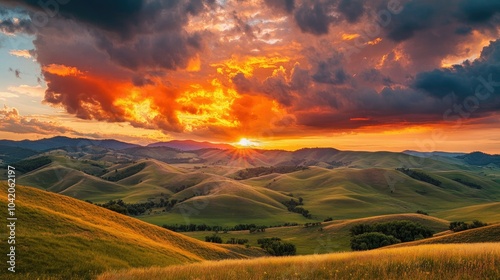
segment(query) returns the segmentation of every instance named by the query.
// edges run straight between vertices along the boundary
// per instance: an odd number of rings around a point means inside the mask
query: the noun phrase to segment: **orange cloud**
[[[342,33],[342,40],[349,41],[349,40],[353,40],[361,36],[358,34],[348,34],[344,33],[343,35]]]
[[[261,69],[273,69],[277,68],[285,63],[290,62],[291,58],[284,56],[270,56],[268,57],[264,56],[260,56],[238,57],[234,55],[229,59],[220,63],[211,64],[212,67],[216,67],[219,74],[225,74],[229,75],[233,74],[240,72],[244,74],[248,77],[253,76],[255,70],[260,68]]]
[[[79,76],[83,74],[82,72],[75,67],[71,67],[63,65],[57,64],[50,64],[48,65],[43,67],[43,71],[47,72],[48,73],[60,76]]]

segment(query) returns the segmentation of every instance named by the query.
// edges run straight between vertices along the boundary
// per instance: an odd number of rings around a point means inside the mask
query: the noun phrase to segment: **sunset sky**
[[[177,139],[188,139],[237,144],[243,137],[260,148],[293,150],[303,147],[333,147],[344,150],[378,150],[401,151],[405,149],[500,153],[500,1],[482,0],[232,0],[41,0],[0,0],[0,139],[38,139],[61,135],[72,137],[109,138],[140,144]]]

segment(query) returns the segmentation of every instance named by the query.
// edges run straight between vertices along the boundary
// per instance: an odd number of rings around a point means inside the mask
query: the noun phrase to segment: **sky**
[[[332,147],[343,150],[388,151],[416,150],[500,153],[500,2],[487,0],[167,0],[45,0],[0,0],[0,139],[39,139],[60,135],[101,139],[110,138],[140,144],[180,139],[243,144],[260,148],[293,150],[305,147]]]

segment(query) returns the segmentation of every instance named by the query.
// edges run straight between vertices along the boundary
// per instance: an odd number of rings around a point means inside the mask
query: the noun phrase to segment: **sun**
[[[249,139],[245,138],[241,138],[239,142],[238,141],[237,145],[243,147],[247,147],[258,146],[258,143],[255,142]]]

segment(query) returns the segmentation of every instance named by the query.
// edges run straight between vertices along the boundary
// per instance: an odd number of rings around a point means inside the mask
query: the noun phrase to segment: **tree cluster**
[[[352,237],[351,242],[351,248],[354,250],[366,250],[376,248],[372,246],[380,245],[384,246],[401,242],[407,242],[430,237],[434,234],[431,230],[421,224],[409,221],[390,221],[392,222],[369,224],[359,224],[354,226],[349,230]],[[361,249],[366,247],[368,249]]]
[[[120,199],[118,200],[111,200],[106,203],[102,204],[95,204],[95,205],[117,212],[121,214],[135,216],[142,215],[148,211],[152,211],[153,208],[158,208],[165,207],[169,203],[168,200],[161,198],[159,202],[150,201],[142,203],[127,203]],[[91,200],[87,202],[92,203]]]
[[[146,164],[146,163],[142,162],[144,163],[137,164],[126,168],[119,171],[115,169],[114,175],[103,178],[109,181],[116,182],[128,177],[129,177],[141,171],[145,168]]]
[[[223,241],[221,237],[215,234],[211,235],[213,236],[205,236],[205,240],[206,242],[217,243],[223,243]]]
[[[353,226],[350,230],[351,236],[354,236],[369,232],[377,232],[382,233],[386,235],[390,235],[402,241],[403,242],[407,242],[430,237],[433,235],[433,231],[418,223],[409,221],[390,221],[392,222],[369,224],[361,224]]]
[[[464,222],[451,222],[449,228],[451,230],[455,232],[482,227],[489,225],[486,223],[484,223],[478,220],[475,220],[471,223],[473,224],[469,224]]]
[[[402,241],[392,236],[377,232],[368,232],[358,235],[354,236],[351,240],[351,249],[355,251],[369,250],[379,248],[381,247],[399,243]]]
[[[20,161],[12,164],[16,169],[18,171],[25,173],[32,171],[46,165],[51,163],[53,161],[47,156],[43,156],[32,159],[29,159]]]
[[[274,256],[286,256],[295,255],[296,253],[296,248],[294,244],[287,242],[283,242],[280,238],[276,237],[271,237],[273,238],[268,238],[258,239],[257,241],[261,248],[265,250],[270,254]]]
[[[300,196],[297,201],[293,199],[290,199],[290,201],[283,201],[282,204],[288,208],[286,209],[290,212],[298,213],[309,219],[313,218],[309,211],[303,208],[304,207],[298,207],[303,205],[303,200]]]
[[[304,226],[305,227],[307,228],[308,227],[320,226],[321,224],[321,222],[315,222],[313,223],[305,223]]]
[[[250,241],[247,239],[231,238],[226,241],[226,244],[235,244],[242,245],[247,243]]]
[[[266,167],[262,166],[262,167],[249,168],[238,171],[236,175],[236,180],[242,180],[257,177],[274,173],[278,173],[283,174],[290,173],[301,170],[305,170],[309,168],[308,167],[299,165],[295,165],[291,166],[276,166]]]
[[[478,189],[482,189],[482,186],[479,185],[475,183],[464,180],[459,178],[454,178],[456,179],[452,179],[455,181],[471,188]]]
[[[417,171],[408,169],[409,168],[396,168],[396,170],[401,172],[409,176],[414,179],[421,181],[426,182],[433,185],[438,186],[438,187],[441,186],[442,182],[438,180],[433,178],[426,174],[422,172]]]

